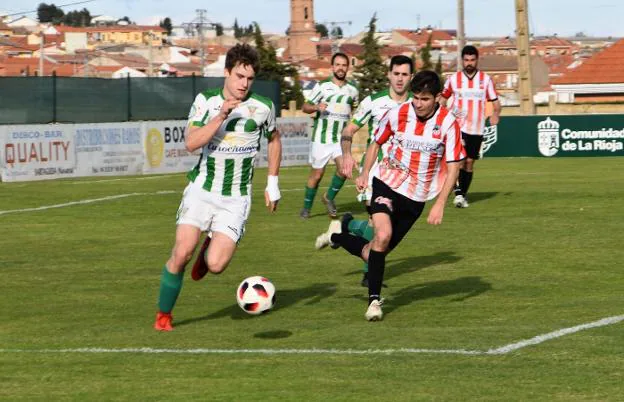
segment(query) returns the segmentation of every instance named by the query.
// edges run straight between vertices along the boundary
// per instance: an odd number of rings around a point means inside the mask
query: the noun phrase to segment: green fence
[[[554,157],[577,156],[624,156],[624,115],[593,115],[515,116],[502,116],[498,126],[486,128],[483,150],[485,157],[507,156],[519,156],[528,157],[533,156]]]
[[[57,122],[62,123],[115,122],[138,120],[155,120],[186,119],[192,102],[197,94],[205,89],[223,86],[223,78],[186,77],[176,78],[136,78],[116,79],[52,77],[0,77],[0,124],[29,124]],[[280,90],[279,83],[274,81],[255,81],[252,90],[273,100],[279,117],[280,111]]]

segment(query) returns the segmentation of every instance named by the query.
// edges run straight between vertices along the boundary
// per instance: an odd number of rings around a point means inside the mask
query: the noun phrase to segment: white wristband
[[[267,185],[266,190],[269,196],[269,200],[272,202],[279,200],[281,197],[281,195],[278,184],[278,176],[273,176],[269,175],[267,181]]]

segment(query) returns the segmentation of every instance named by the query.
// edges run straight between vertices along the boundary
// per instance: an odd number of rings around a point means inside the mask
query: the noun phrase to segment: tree
[[[235,38],[239,39],[243,36],[243,32],[239,25],[238,24],[237,19],[235,19],[233,27],[234,34]]]
[[[223,24],[218,23],[216,25],[215,23],[216,36],[223,36],[224,34]]]
[[[431,59],[431,36],[430,34],[426,44],[426,46],[421,50],[420,54],[422,63],[421,71],[429,70],[433,70],[433,65]]]
[[[354,74],[359,82],[360,89],[359,93],[361,99],[373,93],[384,89],[387,85],[387,80],[386,67],[383,63],[380,53],[380,46],[375,37],[377,17],[375,13],[370,21],[368,32],[360,42],[363,46],[363,53],[357,57],[363,62],[355,68]]]
[[[257,79],[280,82],[280,95],[281,105],[276,105],[276,107],[286,108],[290,100],[295,100],[300,107],[303,102],[303,96],[299,82],[297,71],[294,67],[280,63],[277,59],[276,52],[272,45],[266,44],[260,28],[258,24],[254,22],[254,37],[256,49],[259,55],[260,63],[260,71],[256,76]]]
[[[81,9],[83,10],[77,11],[75,10],[67,13],[63,19],[63,23],[68,26],[81,27],[90,26],[92,17],[89,11],[85,8]]]
[[[443,68],[442,64],[441,55],[438,55],[438,59],[434,70],[440,78],[441,83],[444,84],[444,78],[442,72]]]
[[[124,16],[124,17],[118,20],[118,22],[123,21],[127,22],[129,25],[133,25],[134,23],[134,22],[130,20],[128,16]]]
[[[171,19],[168,17],[165,18],[165,19],[160,22],[160,27],[161,27],[167,31],[167,35],[171,35],[173,27]]]
[[[40,3],[37,10],[38,19],[40,23],[48,23],[59,24],[62,20],[64,16],[64,11],[53,4]]]
[[[332,29],[331,34],[332,38],[335,38],[339,39],[343,38],[343,32],[341,28],[342,27],[337,26]]]
[[[327,28],[324,24],[317,23],[315,26],[316,32],[323,38],[327,38],[329,34],[329,32]]]

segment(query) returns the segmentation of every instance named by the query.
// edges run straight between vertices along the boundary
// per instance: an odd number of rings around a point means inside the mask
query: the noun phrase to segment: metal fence
[[[51,77],[0,77],[0,124],[71,123],[104,122],[120,122],[124,121],[186,119],[192,103],[197,93],[210,88],[219,88],[223,86],[223,78],[188,77],[172,78],[136,78],[116,79]],[[280,90],[279,83],[274,81],[255,81],[251,91],[270,98],[276,106],[276,114],[280,114]]]

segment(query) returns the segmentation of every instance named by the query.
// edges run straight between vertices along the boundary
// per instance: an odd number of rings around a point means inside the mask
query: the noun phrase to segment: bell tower
[[[319,37],[317,36],[314,18],[314,0],[290,0],[290,26],[288,38],[290,58],[294,61],[298,61],[317,57],[317,42],[312,40]]]

